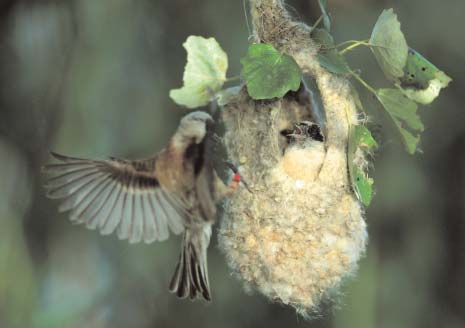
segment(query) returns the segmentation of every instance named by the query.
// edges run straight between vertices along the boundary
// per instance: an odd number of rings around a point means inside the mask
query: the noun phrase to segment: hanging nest
[[[319,66],[315,56],[316,51],[310,39],[308,27],[290,21],[277,0],[265,1],[251,1],[253,18],[257,40],[263,35],[278,48],[282,45],[288,54],[292,55],[303,71],[315,79],[324,107],[325,120],[317,122],[314,108],[307,102],[302,102],[297,94],[288,94],[285,98],[266,101],[254,101],[249,97],[245,88],[221,109],[226,131],[224,138],[229,158],[240,165],[239,169],[253,192],[241,187],[226,206],[219,233],[219,242],[233,271],[244,281],[247,288],[259,291],[270,299],[291,305],[301,314],[308,315],[316,312],[320,303],[334,297],[343,282],[355,272],[358,261],[364,252],[367,241],[366,225],[363,216],[363,210],[351,187],[347,165],[347,148],[349,125],[357,125],[356,109],[348,80],[334,75]],[[272,17],[274,26],[277,20],[282,19],[278,37],[265,32],[267,23]],[[302,128],[316,125],[321,131],[321,136]]]

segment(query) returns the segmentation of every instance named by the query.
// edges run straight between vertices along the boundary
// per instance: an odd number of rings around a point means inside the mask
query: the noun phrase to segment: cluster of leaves
[[[222,90],[224,84],[227,80],[226,75],[228,64],[227,56],[214,38],[205,38],[198,36],[189,36],[183,45],[187,52],[187,64],[184,71],[183,82],[183,88],[170,90],[170,97],[178,104],[191,108],[205,106],[216,97],[220,104],[226,103],[228,98],[239,90],[235,87]],[[241,76],[247,87],[249,95],[256,100],[282,97],[289,91],[297,91],[301,82],[301,70],[293,58],[285,53],[281,53],[269,44],[251,44],[246,55],[241,59],[242,67]]]
[[[451,79],[413,49],[409,49],[398,20],[392,9],[384,10],[376,22],[369,40],[359,41],[349,41],[336,45],[330,33],[331,21],[326,8],[326,0],[318,0],[322,13],[321,18],[316,25],[322,20],[323,28],[313,28],[312,39],[320,45],[318,57],[321,66],[333,73],[353,77],[375,95],[391,118],[399,131],[407,151],[411,154],[415,154],[424,127],[417,113],[418,104],[429,104],[438,96],[441,89],[447,86]],[[205,106],[215,98],[221,106],[239,91],[241,87],[222,88],[226,82],[236,78],[226,79],[228,64],[227,56],[214,38],[207,39],[199,36],[190,36],[183,45],[187,51],[187,61],[183,78],[183,88],[171,90],[170,96],[176,103],[191,108]],[[257,100],[283,97],[287,92],[299,90],[302,78],[302,72],[292,57],[275,49],[271,44],[251,44],[247,53],[241,60],[242,69],[240,78],[244,81],[249,95]],[[369,130],[363,126],[354,126],[350,128],[348,159],[351,181],[355,192],[362,203],[368,207],[371,200],[373,180],[366,175],[367,165],[364,159],[367,153],[371,153],[377,146]],[[381,69],[388,80],[395,86],[387,89],[374,89],[352,70],[343,54],[361,45],[370,47]],[[341,45],[348,45],[344,50],[338,50]],[[363,110],[359,104],[359,111]]]
[[[417,52],[409,47],[400,28],[400,24],[394,11],[390,9],[382,12],[373,28],[370,40],[358,41],[349,41],[336,45],[330,33],[329,25],[325,24],[323,28],[315,29],[312,34],[313,39],[321,45],[318,55],[318,59],[321,65],[331,72],[337,74],[352,76],[371,92],[377,98],[393,121],[399,132],[408,153],[413,154],[417,151],[417,147],[420,140],[420,134],[425,128],[418,115],[418,103],[428,105],[438,96],[441,89],[447,86],[451,79]],[[364,158],[374,150],[377,146],[368,129],[363,126],[355,126],[351,128],[348,149],[348,158],[349,172],[354,190],[361,202],[367,207],[371,201],[373,179],[368,177],[366,171],[368,166]],[[351,69],[343,54],[361,45],[368,46],[372,51],[378,63],[386,78],[394,84],[394,88],[380,89],[376,90],[365,82],[360,76]],[[327,16],[326,1],[319,0],[323,16]],[[342,50],[338,50],[339,46],[351,44]]]
[[[417,52],[409,48],[402,32],[396,14],[390,9],[382,12],[375,25],[369,40],[361,41],[348,41],[336,46],[328,28],[314,29],[312,36],[321,46],[318,56],[321,65],[330,71],[336,74],[352,75],[364,86],[373,93],[393,120],[401,135],[407,151],[411,154],[415,153],[424,127],[417,113],[418,107],[417,103],[424,104],[429,104],[438,96],[441,89],[447,86],[451,79]],[[366,83],[351,69],[344,56],[346,52],[360,45],[364,45],[370,47],[380,67],[387,79],[394,84],[394,88],[376,90]],[[348,43],[352,44],[339,52],[338,47]]]
[[[429,104],[438,96],[441,89],[447,86],[451,79],[413,49],[409,49],[398,20],[392,9],[383,11],[375,24],[369,41],[348,41],[353,44],[340,51],[329,31],[330,21],[326,8],[326,1],[320,0],[324,28],[315,28],[312,34],[313,39],[321,45],[318,57],[321,65],[335,74],[352,75],[370,91],[375,95],[392,119],[399,131],[408,153],[415,154],[424,127],[417,113],[418,108],[417,103]],[[228,61],[227,56],[214,38],[207,39],[197,36],[190,36],[184,44],[188,54],[188,58],[183,78],[184,86],[179,89],[171,90],[170,95],[175,102],[190,108],[205,106],[216,96],[222,103],[238,89],[221,91],[226,80]],[[295,91],[299,88],[301,77],[300,69],[292,57],[278,51],[271,44],[252,44],[241,61],[243,67],[241,76],[247,87],[249,95],[255,99],[267,99],[284,96],[290,90]],[[360,45],[369,46],[386,78],[394,84],[394,88],[375,90],[364,81],[351,69],[344,56],[346,52]]]

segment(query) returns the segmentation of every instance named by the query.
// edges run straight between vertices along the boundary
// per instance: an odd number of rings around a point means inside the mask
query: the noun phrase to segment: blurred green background
[[[166,290],[178,256],[179,238],[159,244],[130,246],[125,242],[71,225],[64,214],[56,214],[57,203],[44,198],[40,167],[48,158],[49,148],[70,155],[101,158],[107,155],[134,158],[148,156],[162,148],[185,112],[168,99],[168,90],[180,86],[186,53],[181,45],[190,34],[215,37],[230,57],[229,76],[239,75],[239,58],[246,53],[248,36],[242,1],[214,0],[195,1],[189,0],[83,0],[65,1],[1,0],[0,5],[0,278],[0,327],[331,327],[340,328],[465,327],[465,22],[465,0],[399,0],[327,0],[333,19],[333,33],[337,41],[368,38],[381,9],[393,7],[398,14],[409,43],[455,80],[433,104],[420,110],[426,129],[422,138],[422,153],[411,157],[404,151],[397,132],[380,107],[364,90],[360,90],[365,106],[374,121],[381,123],[381,148],[375,160],[376,198],[366,213],[370,240],[366,257],[361,260],[359,274],[345,285],[337,308],[325,309],[321,318],[306,322],[291,309],[272,303],[261,296],[246,294],[238,280],[231,276],[214,239],[209,254],[209,265],[214,301],[211,305],[178,300]],[[363,77],[377,88],[384,85],[384,79],[368,49],[361,48],[349,55],[352,67],[363,68]],[[289,11],[304,21],[313,23],[320,14],[315,0],[294,0],[288,2]]]

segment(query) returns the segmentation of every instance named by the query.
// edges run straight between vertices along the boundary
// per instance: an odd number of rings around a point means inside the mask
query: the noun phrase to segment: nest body
[[[364,251],[367,239],[366,226],[362,216],[362,210],[349,185],[346,148],[338,138],[348,136],[340,131],[328,131],[329,138],[324,143],[310,138],[288,145],[281,135],[281,131],[290,127],[297,122],[308,119],[309,109],[295,101],[287,98],[264,102],[253,102],[244,90],[223,109],[223,119],[226,128],[225,143],[229,158],[240,164],[240,171],[251,187],[253,194],[242,188],[229,201],[220,229],[219,242],[227,257],[229,266],[242,278],[248,288],[258,290],[269,298],[295,307],[299,313],[306,315],[314,313],[321,301],[330,299],[345,278],[353,274]],[[344,130],[347,124],[346,108],[340,108],[336,115],[330,111],[330,119],[338,124],[328,124],[329,129]]]

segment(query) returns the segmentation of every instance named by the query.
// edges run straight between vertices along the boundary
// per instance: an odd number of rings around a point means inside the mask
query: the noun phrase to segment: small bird
[[[235,189],[240,178],[236,171],[230,187],[224,184],[214,170],[210,154],[211,147],[208,143],[211,137],[214,122],[211,116],[205,112],[195,111],[182,118],[177,130],[170,140],[167,147],[151,158],[140,160],[122,160],[111,157],[107,160],[97,160],[68,157],[51,152],[52,156],[61,163],[44,165],[44,172],[49,176],[46,184],[47,196],[54,199],[63,199],[58,211],[70,211],[70,220],[77,224],[85,224],[88,229],[98,229],[103,236],[116,232],[119,239],[128,239],[130,243],[162,241],[169,237],[169,231],[176,235],[183,233],[182,248],[178,263],[169,288],[171,292],[182,298],[189,297],[192,301],[199,296],[211,302],[211,296],[207,265],[207,251],[216,214],[216,204]]]

